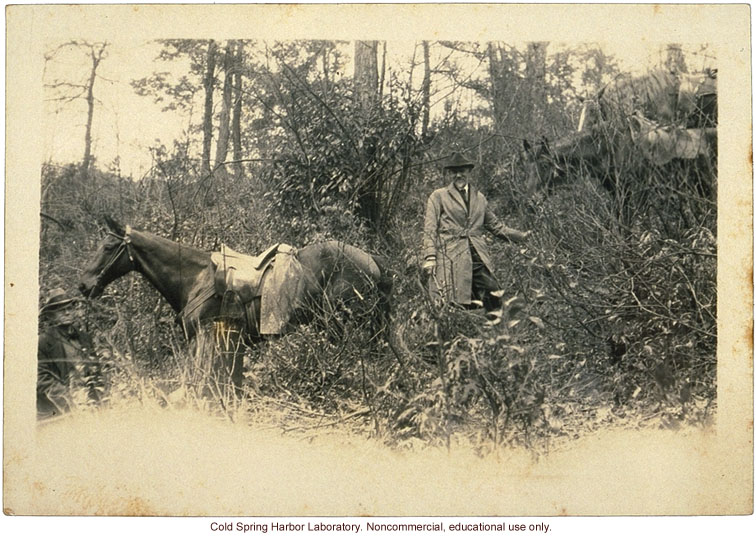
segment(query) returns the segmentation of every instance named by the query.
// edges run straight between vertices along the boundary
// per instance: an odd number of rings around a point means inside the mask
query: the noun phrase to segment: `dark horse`
[[[140,272],[162,295],[176,312],[188,338],[193,338],[201,328],[212,328],[217,343],[219,325],[228,320],[224,299],[215,292],[215,270],[210,253],[119,224],[110,218],[105,218],[109,228],[108,235],[100,245],[94,257],[84,270],[78,290],[87,298],[99,297],[109,283],[132,271]],[[302,267],[301,281],[294,282],[302,288],[299,306],[290,317],[291,325],[311,322],[327,309],[345,305],[356,311],[352,305],[370,305],[363,310],[371,316],[371,327],[376,335],[383,335],[397,356],[388,325],[389,309],[389,296],[392,286],[392,279],[381,262],[373,256],[353,246],[333,241],[304,246],[295,253]],[[243,369],[241,355],[225,350],[215,366],[225,374],[230,374],[236,389],[240,389]],[[258,319],[256,326],[229,322],[236,327],[232,332],[250,343],[260,340]],[[260,319],[260,298],[253,305],[256,311],[254,318]],[[227,333],[220,337],[228,339]]]

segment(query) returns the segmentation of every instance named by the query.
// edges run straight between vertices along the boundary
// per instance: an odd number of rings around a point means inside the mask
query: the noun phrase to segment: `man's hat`
[[[56,288],[51,290],[46,301],[41,310],[41,312],[46,313],[62,308],[77,301],[77,299],[71,297],[61,288]]]
[[[454,152],[444,166],[444,169],[452,169],[463,168],[470,169],[474,168],[475,164],[467,159],[458,152]]]

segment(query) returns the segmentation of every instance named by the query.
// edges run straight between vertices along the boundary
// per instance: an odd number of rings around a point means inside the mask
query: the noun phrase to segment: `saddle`
[[[265,272],[272,262],[279,249],[283,252],[289,252],[294,249],[285,244],[274,244],[262,253],[256,256],[243,254],[232,249],[223,243],[219,251],[211,253],[211,260],[216,268],[215,277],[215,283],[216,293],[221,296],[227,291],[235,292],[241,299],[244,304],[259,296],[260,286]]]
[[[246,255],[235,251],[224,244],[218,252],[211,253],[211,260],[215,267],[215,291],[218,296],[225,297],[229,293],[240,301],[249,327],[263,335],[282,334],[295,310],[299,306],[303,285],[301,264],[296,258],[296,249],[286,244],[273,245],[257,256]],[[258,329],[253,301],[260,297],[260,316]]]

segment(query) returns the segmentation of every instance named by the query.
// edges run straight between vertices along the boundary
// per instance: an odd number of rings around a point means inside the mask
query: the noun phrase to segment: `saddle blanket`
[[[253,322],[255,318],[253,299],[260,298],[260,317],[259,334],[264,335],[275,335],[283,333],[294,312],[300,304],[304,285],[302,274],[302,267],[296,257],[296,249],[286,244],[274,244],[258,256],[250,256],[235,251],[224,244],[219,252],[211,253],[211,259],[216,268],[215,282],[217,293],[222,296],[227,291],[233,292],[238,296],[245,308],[248,322]]]

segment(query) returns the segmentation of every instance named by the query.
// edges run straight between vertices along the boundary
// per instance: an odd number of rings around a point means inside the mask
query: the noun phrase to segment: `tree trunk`
[[[502,136],[512,136],[523,137],[526,131],[530,131],[530,126],[525,119],[524,111],[517,107],[513,107],[513,96],[522,82],[517,73],[517,59],[512,57],[515,52],[509,53],[501,44],[489,42],[487,52],[489,63],[490,87],[490,99],[495,131]]]
[[[382,53],[381,70],[379,82],[379,95],[378,97],[379,101],[382,101],[384,92],[385,75],[386,65],[386,58],[387,52],[386,45],[386,41],[382,41]]]
[[[222,97],[222,106],[219,119],[219,131],[216,149],[215,165],[222,176],[227,176],[227,171],[224,165],[228,152],[230,129],[230,117],[232,105],[232,90],[234,69],[232,41],[228,41],[226,45],[224,53],[223,66],[225,73]]]
[[[231,129],[231,133],[233,149],[234,167],[237,178],[243,178],[241,134],[241,125],[243,86],[242,80],[243,60],[243,42],[240,40],[236,42],[236,48],[234,66],[234,94],[233,113]]]
[[[546,108],[547,103],[546,96],[546,51],[548,43],[544,42],[532,42],[527,45],[525,73],[526,81],[526,87],[530,96],[530,101],[528,104],[528,115],[527,122],[537,131],[542,131],[544,120],[543,114]]]
[[[88,110],[85,131],[85,141],[84,154],[82,164],[82,172],[85,174],[89,172],[91,161],[91,142],[92,138],[91,133],[93,119],[94,105],[93,87],[96,77],[96,70],[94,52],[92,55],[93,63],[93,67],[90,73],[90,77],[87,86],[87,94],[86,98]]]
[[[330,50],[328,46],[323,46],[321,53],[322,66],[323,76],[323,82],[322,86],[324,95],[328,93],[330,89],[329,70],[329,60]]]
[[[422,86],[422,114],[421,139],[425,141],[429,125],[430,109],[430,93],[431,75],[430,60],[429,45],[428,41],[423,41],[424,71],[424,76]]]
[[[361,106],[363,112],[368,112],[372,106],[377,101],[378,91],[377,41],[355,41],[354,74],[354,83],[356,96]]]
[[[354,80],[355,96],[360,106],[366,127],[371,113],[378,102],[378,88],[377,41],[355,41],[355,57]],[[357,200],[360,216],[372,224],[374,228],[378,226],[380,221],[380,208],[378,198],[378,184],[380,177],[376,175],[374,163],[376,146],[377,142],[373,136],[367,136],[362,143],[362,149],[359,155],[360,163],[359,167],[363,176],[359,178],[361,185],[357,194]]]
[[[213,93],[215,74],[215,59],[217,46],[214,40],[210,40],[208,45],[206,69],[203,86],[204,86],[205,98],[203,124],[202,130],[203,134],[202,171],[203,176],[209,175],[211,170],[211,152],[212,130]]]
[[[90,53],[92,64],[89,78],[86,89],[86,99],[88,110],[85,131],[85,141],[84,154],[82,162],[82,173],[86,175],[90,169],[92,161],[91,147],[92,143],[92,129],[94,109],[94,86],[96,79],[96,74],[99,64],[103,58],[107,43],[100,45],[91,45]]]
[[[500,62],[497,56],[497,47],[494,43],[490,42],[487,49],[489,64],[490,90],[491,96],[491,105],[495,131],[500,132],[503,126],[502,121],[503,112],[501,102],[503,95],[501,68]]]

